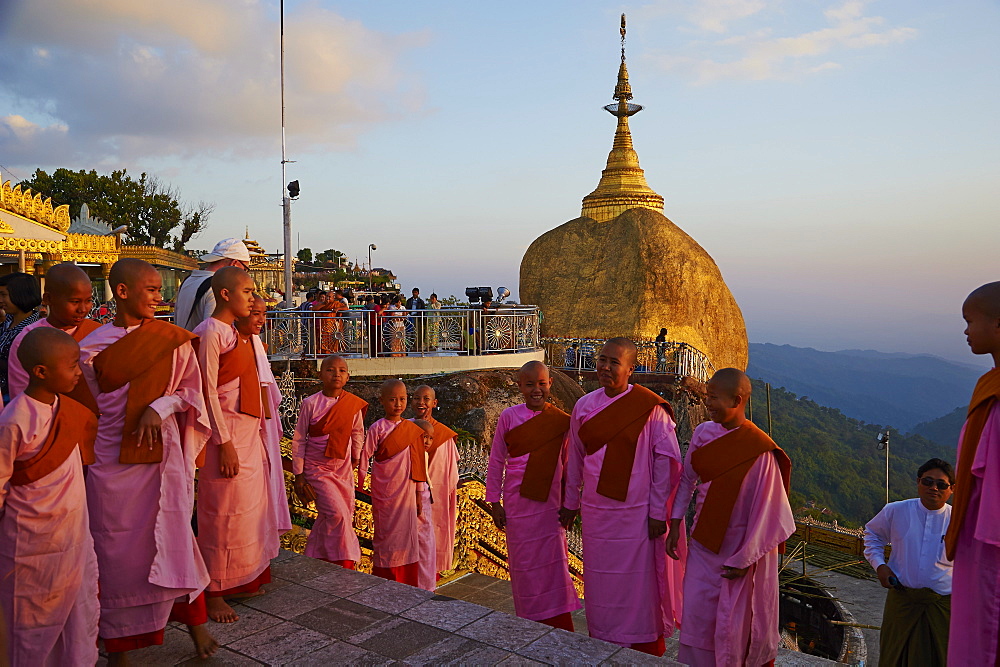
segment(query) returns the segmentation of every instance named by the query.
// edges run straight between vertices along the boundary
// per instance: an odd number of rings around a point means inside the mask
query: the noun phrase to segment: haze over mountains
[[[849,417],[873,424],[887,425],[904,432],[915,430],[935,440],[947,438],[954,426],[956,408],[966,406],[979,375],[987,370],[986,366],[956,363],[936,356],[878,352],[870,350],[847,350],[834,352],[765,343],[751,343],[748,375],[814,401],[820,405],[836,408]],[[926,424],[946,415],[952,418],[944,424]]]

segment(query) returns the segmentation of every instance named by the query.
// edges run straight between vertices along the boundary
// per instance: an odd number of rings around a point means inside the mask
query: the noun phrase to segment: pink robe
[[[414,482],[411,478],[411,454],[407,448],[383,462],[372,461],[371,499],[374,524],[373,547],[373,563],[375,567],[390,568],[420,562],[420,585],[426,588],[427,580],[427,565],[420,559],[432,560],[434,551],[433,542],[434,533],[429,520],[431,516],[430,492],[427,484]],[[383,418],[372,424],[368,431],[361,460],[360,470],[364,470],[382,441],[398,424]],[[415,491],[420,488],[421,518],[417,514],[417,495]]]
[[[435,567],[437,572],[452,570],[453,565],[457,519],[457,505],[458,467],[459,455],[455,440],[451,438],[436,449],[428,465],[428,479],[433,492],[432,512],[435,544]]]
[[[106,394],[99,391],[92,363],[96,355],[137,327],[125,329],[109,323],[94,331],[81,342],[81,368],[101,411],[95,448],[96,462],[88,467],[86,482],[91,531],[98,559],[101,609],[100,637],[118,638],[164,630],[174,602],[182,595],[193,601],[208,585],[209,577],[191,527],[194,498],[195,461],[209,437],[210,428],[202,394],[201,377],[193,348],[188,342],[173,351],[173,372],[164,395],[150,405],[162,418],[163,460],[155,464],[120,464],[119,459],[128,385]]]
[[[578,434],[582,424],[614,401],[624,397],[632,388],[631,384],[625,393],[609,398],[601,388],[580,398],[573,409],[570,430],[564,506],[569,509],[581,509],[584,554],[585,607],[589,632],[592,637],[625,646],[655,641],[662,636],[670,636],[679,622],[681,611],[680,583],[683,577],[683,563],[665,558],[665,535],[651,541],[648,536],[648,518],[665,521],[670,497],[681,471],[681,460],[673,421],[664,409],[655,407],[639,435],[626,502],[607,498],[596,491],[606,447],[588,456]]]
[[[679,660],[693,666],[710,665],[763,665],[776,658],[779,639],[778,601],[778,559],[777,546],[795,532],[794,519],[775,457],[768,453],[758,457],[746,475],[735,504],[724,540],[718,554],[711,552],[695,540],[690,540],[684,586],[684,609]],[[718,423],[706,422],[696,428],[686,456],[683,475],[671,514],[672,518],[682,518],[687,512],[697,479],[690,462],[693,451],[730,432]],[[723,566],[750,570],[743,577],[729,581],[721,577]],[[709,481],[698,486],[696,526],[704,498],[711,485]]]
[[[17,351],[25,335],[31,330],[42,327],[51,327],[47,319],[43,318],[24,327],[11,344],[9,355],[8,374],[8,385],[10,398],[23,393],[27,387],[29,378],[28,373],[17,359]],[[77,328],[64,329],[69,335],[73,335]]]
[[[309,437],[309,427],[322,419],[337,402],[337,398],[327,397],[321,391],[305,398],[302,402],[292,444],[292,456],[293,474],[303,474],[316,493],[316,506],[318,515],[308,538],[305,555],[330,561],[348,560],[358,562],[361,555],[359,541],[353,525],[355,505],[355,481],[351,459],[360,459],[364,445],[364,430],[361,410],[355,414],[347,456],[343,459],[329,458],[325,454],[329,435]]]
[[[485,498],[487,502],[503,502],[507,522],[505,530],[508,555],[508,561],[515,612],[520,618],[541,621],[581,608],[580,602],[569,573],[566,536],[558,518],[562,497],[563,460],[557,464],[547,502],[542,502],[522,497],[519,492],[529,455],[510,457],[505,437],[508,432],[538,414],[522,404],[505,409],[500,415],[492,444],[488,466]]]
[[[13,398],[0,416],[0,606],[5,622],[10,665],[94,665],[98,658],[96,643],[99,618],[97,582],[97,562],[89,526],[82,462],[78,448],[55,470],[39,480],[20,486],[8,486],[15,460],[24,460],[35,456],[48,436],[57,402],[50,406],[22,394]]]
[[[972,489],[963,525],[956,544],[952,586],[952,598],[948,653],[948,666],[960,667],[997,664],[1000,659],[998,648],[1000,633],[1000,402],[993,406],[985,424],[972,466]]]
[[[236,329],[210,317],[195,328],[193,332],[201,337],[198,353],[208,414],[212,425],[212,436],[207,446],[205,463],[199,472],[197,508],[198,542],[211,578],[207,590],[211,592],[224,591],[253,582],[267,569],[279,550],[279,536],[269,495],[270,466],[260,433],[260,418],[239,412],[240,378],[235,379],[223,385],[218,384],[220,354],[235,348],[238,338]],[[233,442],[239,461],[239,473],[233,478],[223,478],[220,472],[219,444]]]
[[[257,363],[258,375],[263,391],[262,400],[269,403],[271,419],[261,418],[261,436],[267,458],[266,469],[267,473],[269,506],[273,514],[273,524],[279,537],[291,529],[292,525],[285,487],[285,477],[282,462],[280,444],[283,431],[279,408],[282,397],[272,372],[265,348],[258,335],[253,335],[253,343]]]

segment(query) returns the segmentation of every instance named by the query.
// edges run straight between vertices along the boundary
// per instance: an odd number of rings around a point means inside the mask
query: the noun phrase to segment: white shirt
[[[204,280],[210,280],[215,272],[199,269],[192,272],[181,285],[176,296],[174,312],[176,325],[191,331],[202,322],[212,316],[215,308],[215,298],[212,289],[208,289],[198,305],[193,303],[198,288]]]
[[[887,504],[865,527],[865,557],[874,569],[885,563],[884,548],[887,544],[893,545],[888,564],[904,587],[911,588],[929,588],[939,594],[948,596],[952,591],[953,562],[947,560],[943,538],[950,522],[952,507],[946,503],[940,510],[928,510],[917,498]]]

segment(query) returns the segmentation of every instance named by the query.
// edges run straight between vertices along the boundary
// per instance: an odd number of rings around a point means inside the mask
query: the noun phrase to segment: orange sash
[[[319,421],[310,425],[308,433],[310,437],[317,437],[323,435],[328,435],[327,444],[324,454],[327,458],[344,459],[348,457],[350,440],[355,416],[358,412],[362,412],[362,419],[366,415],[369,405],[365,400],[347,391],[343,391],[340,397]]]
[[[88,465],[94,462],[94,441],[96,436],[97,418],[87,407],[72,399],[62,396],[46,438],[38,453],[28,459],[14,461],[10,482],[11,486],[21,486],[37,481],[54,471],[66,461],[76,447],[80,447],[83,464]]]
[[[541,502],[547,501],[557,465],[561,455],[566,434],[570,427],[570,416],[547,402],[540,412],[518,426],[508,431],[504,438],[511,458],[529,455],[519,492],[522,497]]]
[[[961,452],[955,471],[955,488],[952,500],[952,514],[945,539],[948,560],[954,560],[957,541],[963,525],[968,506],[972,485],[972,467],[985,424],[995,403],[1000,397],[1000,368],[995,368],[982,376],[978,381],[973,393],[968,410],[966,423],[961,445]]]
[[[65,395],[82,404],[93,412],[94,414],[99,416],[100,412],[96,401],[88,384],[82,376],[73,390]],[[102,325],[98,322],[88,319],[84,319],[78,326],[72,337],[79,343],[87,336]]]
[[[256,361],[252,339],[243,340],[238,334],[235,348],[219,355],[219,362],[218,385],[223,385],[239,378],[239,411],[243,414],[259,418],[263,415],[261,387],[258,375]]]
[[[93,365],[99,388],[102,393],[110,393],[128,384],[122,440],[119,462],[123,464],[158,463],[163,457],[162,440],[153,443],[153,449],[139,443],[135,432],[142,414],[151,402],[164,395],[173,372],[173,352],[182,345],[196,338],[194,334],[172,324],[154,319],[144,320],[139,327],[107,347],[93,358]]]
[[[375,461],[383,462],[409,448],[411,459],[411,480],[418,482],[427,482],[426,461],[423,439],[424,430],[409,420],[402,420],[380,443],[375,453]]]
[[[437,420],[431,418],[426,420],[433,425],[434,431],[434,442],[430,450],[428,450],[428,461],[433,460],[435,453],[440,446],[452,438],[457,437],[457,432]]]
[[[587,455],[592,455],[607,444],[607,448],[596,491],[603,496],[624,502],[626,500],[639,436],[646,424],[650,414],[657,405],[663,405],[672,418],[672,410],[666,400],[642,386],[634,384],[628,394],[610,404],[589,419],[580,427],[579,436],[586,448]]]
[[[776,456],[787,496],[790,488],[790,460],[783,450],[778,447],[771,438],[748,419],[744,424],[693,452],[691,456],[691,464],[702,482],[711,482],[698,519],[698,523],[691,536],[706,548],[717,554],[721,548],[740,489],[749,470],[760,455],[771,452]],[[783,553],[783,544],[778,551]]]

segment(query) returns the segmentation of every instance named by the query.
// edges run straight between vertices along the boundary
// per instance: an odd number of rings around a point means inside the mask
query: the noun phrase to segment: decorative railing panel
[[[671,375],[679,377],[691,377],[703,382],[707,381],[715,370],[707,355],[687,343],[672,341],[659,342],[654,340],[633,339],[638,349],[636,372],[642,373]],[[572,374],[596,370],[596,359],[606,339],[558,337],[546,337],[541,339],[541,344],[546,353],[546,363],[553,367]]]

